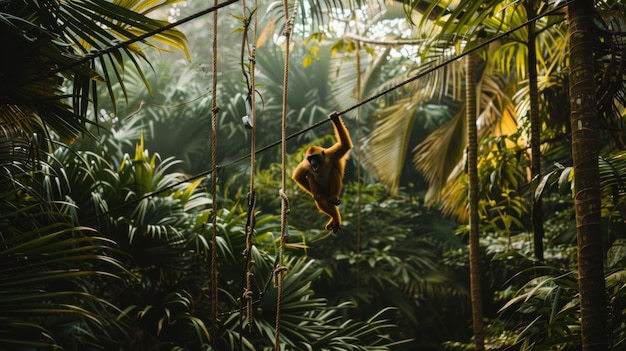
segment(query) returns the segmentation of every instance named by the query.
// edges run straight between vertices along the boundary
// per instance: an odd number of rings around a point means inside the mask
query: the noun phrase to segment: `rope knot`
[[[279,195],[283,201],[285,205],[285,213],[288,214],[289,214],[290,210],[289,201],[287,196],[283,189],[280,189],[279,191]]]
[[[280,285],[281,278],[280,275],[288,270],[289,269],[285,266],[277,266],[273,273],[274,275],[274,286],[277,287]]]

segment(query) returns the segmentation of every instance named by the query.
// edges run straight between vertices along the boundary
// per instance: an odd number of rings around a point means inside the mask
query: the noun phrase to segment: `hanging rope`
[[[357,154],[357,229],[356,258],[356,275],[357,295],[360,295],[360,270],[361,254],[360,250],[361,246],[361,206],[362,208],[361,199],[361,147],[360,142],[361,138],[360,134],[361,130],[360,121],[361,123],[361,105],[357,109],[357,128],[356,126],[357,134],[356,148]],[[356,100],[360,102],[362,94],[361,69],[361,57],[360,55],[361,45],[359,41],[357,41],[356,50],[356,73],[357,71],[356,80]],[[355,11],[354,15],[356,21],[358,24],[358,15]],[[358,26],[357,27],[357,35],[359,35]]]
[[[211,130],[211,147],[212,169],[211,176],[212,211],[211,215],[212,221],[211,270],[212,331],[211,338],[213,349],[216,349],[218,314],[218,293],[217,282],[218,278],[217,259],[217,178],[217,115],[219,111],[217,104],[217,65],[218,11],[214,11],[213,21],[212,72],[212,107]],[[218,0],[214,0],[215,7],[217,7]]]
[[[285,270],[283,265],[284,249],[286,244],[287,234],[287,215],[289,211],[288,199],[285,192],[287,175],[286,174],[286,144],[287,138],[286,129],[288,94],[288,86],[290,41],[293,22],[296,13],[297,1],[294,2],[293,17],[289,13],[288,0],[283,0],[284,13],[287,20],[284,33],[285,39],[285,56],[283,86],[282,115],[281,126],[281,153],[282,179],[281,188],[279,192],[281,199],[281,230],[278,267],[275,270],[277,294],[276,311],[275,340],[275,350],[280,351],[280,323],[282,296],[282,286]]]
[[[256,54],[257,31],[258,23],[258,0],[254,1],[254,25],[253,40],[250,53],[250,80],[251,90],[250,95],[251,109],[251,113],[250,117],[252,121],[253,129],[251,139],[251,154],[255,155],[256,149],[256,95],[255,76]],[[251,223],[249,226],[249,244],[247,248],[249,253],[246,290],[250,292],[252,288],[251,286],[252,268],[254,262],[252,259],[252,243],[255,220],[255,211],[256,195],[254,175],[255,175],[255,158],[254,155],[251,159],[250,199],[249,203]],[[252,306],[253,302],[251,294],[247,302],[249,329],[252,330],[253,319]]]
[[[246,312],[248,325],[248,329],[251,333],[253,329],[253,311],[252,270],[254,263],[252,256],[252,252],[255,221],[255,209],[256,201],[255,180],[256,124],[255,91],[255,60],[258,18],[257,13],[257,1],[255,0],[255,4],[253,16],[254,20],[253,26],[254,26],[253,40],[250,44],[248,29],[250,28],[252,18],[248,18],[246,11],[247,9],[245,0],[243,0],[243,17],[245,21],[242,46],[242,53],[241,60],[243,73],[246,79],[248,94],[245,101],[246,107],[246,116],[242,119],[247,129],[251,129],[251,145],[250,172],[250,183],[248,197],[247,219],[245,228],[246,234],[246,246],[244,252],[246,269],[245,269],[243,289],[240,299],[240,311],[239,318],[240,328],[242,331],[239,335],[240,346],[243,350],[243,317],[244,303]],[[246,74],[244,62],[244,50],[248,48],[249,70],[249,75]]]

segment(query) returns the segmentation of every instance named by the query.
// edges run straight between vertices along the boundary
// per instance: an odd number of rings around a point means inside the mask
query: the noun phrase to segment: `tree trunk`
[[[578,265],[580,300],[582,349],[586,351],[600,351],[608,349],[607,322],[607,315],[603,266],[603,255],[600,206],[601,206],[598,161],[598,123],[596,113],[595,89],[594,84],[592,22],[593,2],[589,1],[575,0],[568,5],[570,60],[570,97],[573,165],[575,174],[574,179],[574,198],[576,219],[578,250]]]
[[[481,281],[479,234],[478,193],[477,156],[477,127],[476,123],[477,115],[477,102],[476,65],[477,57],[475,53],[470,53],[466,59],[466,104],[467,138],[468,142],[467,151],[468,177],[469,230],[470,281],[471,294],[472,314],[474,334],[475,351],[482,351],[485,349],[484,342],[484,336],[482,304]]]
[[[530,140],[531,150],[531,173],[532,179],[538,179],[541,174],[541,156],[540,145],[541,123],[539,113],[539,102],[537,82],[537,68],[536,37],[535,22],[528,23],[528,69],[529,87],[530,107],[529,116],[531,128],[531,136]],[[531,191],[531,219],[533,235],[534,251],[535,257],[539,260],[544,260],[543,246],[544,230],[543,221],[542,198],[535,198],[535,190]],[[525,4],[526,6],[527,18],[533,18],[536,14],[535,0],[528,0]]]

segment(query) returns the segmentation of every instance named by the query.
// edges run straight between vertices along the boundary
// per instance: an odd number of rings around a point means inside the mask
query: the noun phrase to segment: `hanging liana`
[[[287,178],[286,169],[286,154],[287,156],[286,145],[287,135],[286,130],[288,87],[290,41],[294,18],[296,13],[297,1],[294,2],[293,11],[292,15],[289,14],[289,5],[288,0],[283,0],[284,11],[287,21],[284,33],[285,39],[285,56],[283,86],[282,113],[281,126],[281,156],[282,174],[281,189],[278,191],[281,198],[281,232],[279,252],[279,260],[277,268],[275,270],[275,275],[277,292],[276,313],[275,338],[275,350],[280,351],[280,322],[282,295],[282,283],[286,269],[283,265],[283,259],[287,236],[287,229],[288,199],[285,191]]]

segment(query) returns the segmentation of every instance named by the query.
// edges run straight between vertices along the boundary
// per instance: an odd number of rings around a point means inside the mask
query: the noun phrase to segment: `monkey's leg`
[[[326,225],[326,229],[331,230],[334,232],[338,231],[341,225],[341,219],[339,211],[336,205],[339,201],[338,197],[333,200],[329,198],[328,192],[323,192],[319,184],[312,178],[314,177],[307,176],[309,183],[310,188],[315,201],[316,205],[321,212],[326,214],[332,218]]]
[[[327,230],[331,230],[336,233],[341,227],[341,218],[340,213],[337,206],[329,201],[328,199],[322,196],[319,196],[315,198],[317,207],[320,211],[326,214],[331,218],[327,224],[326,227]]]
[[[328,196],[329,201],[335,205],[339,205],[340,201],[340,196],[343,183],[343,176],[339,170],[339,169],[335,168],[332,172],[330,180]]]

